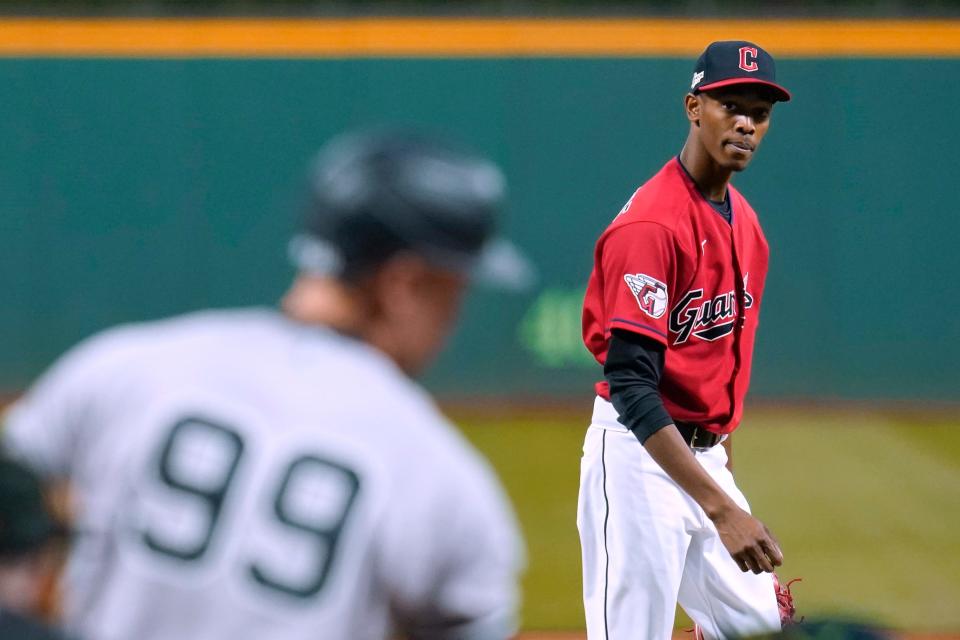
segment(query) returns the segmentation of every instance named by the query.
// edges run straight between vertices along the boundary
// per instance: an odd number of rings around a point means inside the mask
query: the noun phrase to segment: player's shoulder
[[[385,464],[392,467],[399,482],[420,486],[417,492],[431,493],[439,497],[459,494],[487,495],[490,500],[501,494],[499,482],[491,465],[437,405],[435,401],[418,382],[407,377],[389,363],[384,362],[377,374],[365,376],[365,393],[379,400],[362,408],[364,423],[377,425],[372,430],[376,439],[375,448],[382,452]]]
[[[596,247],[596,255],[605,254],[611,251],[633,251],[639,246],[674,247],[675,251],[692,252],[691,236],[693,227],[692,221],[696,211],[695,189],[689,181],[677,158],[673,158],[634,193],[616,217],[599,237]]]
[[[153,343],[166,340],[181,341],[227,340],[253,336],[262,337],[283,334],[288,323],[279,311],[264,307],[216,309],[199,310],[167,318],[126,327],[127,330],[138,335],[148,342]]]
[[[144,343],[144,323],[130,323],[117,325],[104,329],[84,338],[68,349],[58,359],[54,367],[63,370],[75,371],[77,375],[90,376],[96,370],[104,370],[126,361],[136,359],[138,351]]]
[[[121,358],[126,354],[137,353],[145,350],[166,348],[171,341],[196,341],[217,337],[221,338],[239,333],[269,332],[276,323],[277,314],[266,309],[252,308],[245,309],[202,310],[165,318],[117,325],[103,330],[80,342],[70,351],[86,355],[89,359],[104,359]]]
[[[233,334],[269,333],[276,322],[277,313],[262,309],[237,309],[229,310],[199,311],[162,319],[120,324],[100,331],[80,341],[64,353],[57,361],[57,367],[85,377],[94,377],[99,371],[105,374],[121,370],[128,373],[143,365],[156,366],[160,364],[159,354],[172,355],[177,349],[177,342],[184,346],[179,350],[185,352],[196,343],[216,338],[222,340]]]
[[[420,509],[449,518],[465,518],[487,527],[499,528],[486,534],[504,538],[504,543],[514,544],[516,525],[510,501],[491,463],[466,437],[461,430],[436,407],[426,392],[419,391],[402,406],[393,408],[394,421],[390,426],[398,437],[390,446],[390,464],[393,469],[394,486],[398,494],[417,496],[422,502]]]
[[[607,233],[638,224],[642,227],[657,225],[668,231],[675,233],[682,229],[685,220],[689,218],[693,197],[690,186],[684,178],[683,171],[676,158],[671,158],[658,172],[636,190],[607,229]]]
[[[432,473],[429,468],[441,467],[446,472],[458,477],[474,475],[486,476],[491,474],[485,459],[481,456],[453,422],[442,412],[433,399],[417,382],[399,374],[380,377],[371,381],[378,389],[378,396],[388,400],[379,411],[390,418],[389,429],[396,439],[391,448],[405,450],[409,455],[400,457],[405,465]]]

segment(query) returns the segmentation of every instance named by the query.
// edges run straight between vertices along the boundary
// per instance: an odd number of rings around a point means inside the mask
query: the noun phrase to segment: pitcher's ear
[[[696,126],[699,127],[701,114],[702,104],[701,98],[697,95],[692,93],[687,93],[684,98],[684,105],[686,114],[689,121]]]

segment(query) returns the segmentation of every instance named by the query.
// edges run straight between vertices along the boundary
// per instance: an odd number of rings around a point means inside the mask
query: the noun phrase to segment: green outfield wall
[[[367,125],[414,125],[458,138],[502,163],[511,183],[505,230],[537,263],[542,282],[526,295],[479,291],[470,297],[453,346],[427,379],[433,389],[455,395],[587,396],[598,371],[579,344],[579,309],[595,239],[636,187],[679,150],[687,130],[680,103],[691,72],[690,57],[503,57],[469,58],[416,57],[303,59],[44,57],[0,59],[0,256],[5,294],[0,321],[0,389],[19,390],[69,344],[115,323],[157,318],[197,308],[274,304],[291,276],[284,249],[299,214],[305,168],[317,146],[341,129]],[[960,400],[960,307],[955,279],[960,273],[960,217],[957,206],[959,58],[793,57],[780,61],[779,76],[794,93],[795,102],[776,106],[769,135],[750,169],[734,181],[760,214],[771,248],[771,265],[756,356],[753,392],[757,397]]]

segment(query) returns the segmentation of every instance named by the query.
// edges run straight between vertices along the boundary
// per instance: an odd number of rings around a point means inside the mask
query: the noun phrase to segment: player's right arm
[[[604,374],[610,386],[611,400],[618,412],[621,422],[630,429],[664,471],[694,499],[714,522],[722,541],[742,571],[771,571],[782,563],[782,554],[774,538],[762,523],[737,505],[695,459],[673,423],[663,404],[658,388],[665,357],[665,348],[650,338],[616,329],[611,337]]]
[[[755,573],[770,572],[782,564],[783,556],[778,543],[772,534],[762,522],[738,506],[709,475],[697,461],[675,426],[671,425],[656,432],[645,440],[644,447],[667,474],[697,502],[715,525],[723,543],[742,571],[751,571]]]
[[[15,402],[3,417],[2,443],[4,449],[12,455],[23,460],[48,479],[65,479],[70,475],[72,468],[72,456],[80,446],[84,425],[95,420],[95,394],[98,385],[105,384],[100,373],[111,358],[104,337],[96,337],[80,344],[67,352],[44,373],[21,399]]]
[[[610,335],[604,370],[610,389],[611,401],[619,415],[619,421],[630,429],[662,469],[701,506],[714,523],[726,548],[743,571],[771,571],[782,563],[782,554],[777,542],[763,523],[739,507],[698,462],[678,431],[663,404],[659,389],[667,348],[669,299],[676,294],[674,285],[678,279],[677,250],[672,232],[658,224],[642,223],[616,230],[605,239],[601,263],[606,285],[604,292]],[[667,285],[666,304],[656,308],[630,281],[658,281]]]

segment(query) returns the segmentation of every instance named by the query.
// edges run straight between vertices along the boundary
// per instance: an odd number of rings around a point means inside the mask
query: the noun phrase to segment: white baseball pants
[[[725,549],[714,526],[701,508],[662,470],[630,431],[618,422],[615,408],[608,402],[597,397],[592,423],[584,441],[577,520],[582,549],[584,605],[589,640],[670,640],[677,601],[701,628],[707,640],[720,640],[779,630],[780,620],[771,574],[742,573]],[[749,507],[726,466],[727,458],[724,448],[719,445],[695,457],[736,503],[748,511]]]

